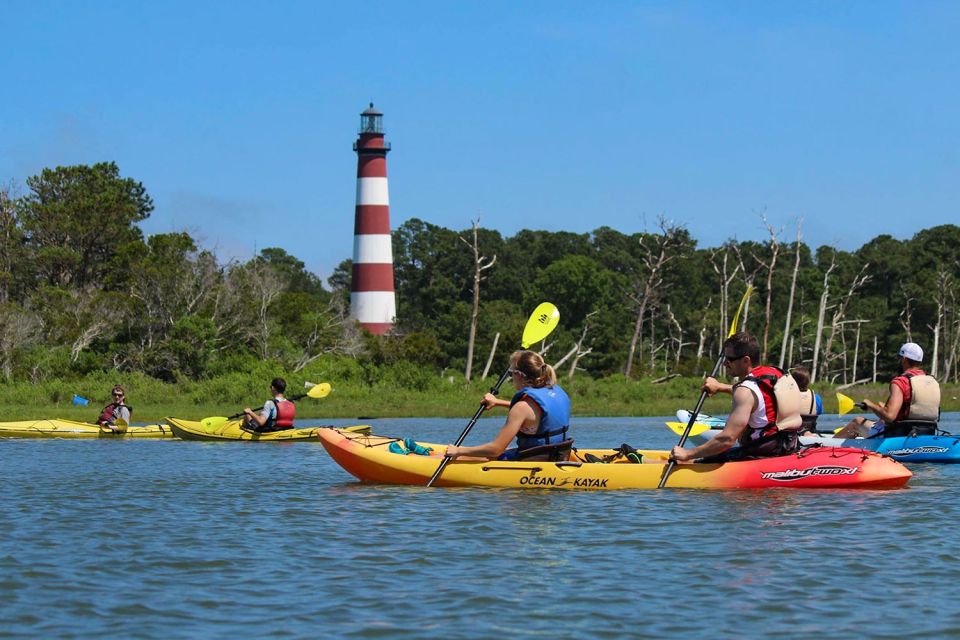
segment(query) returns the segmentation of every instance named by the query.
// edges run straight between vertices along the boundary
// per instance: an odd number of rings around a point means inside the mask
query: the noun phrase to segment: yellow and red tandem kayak
[[[242,420],[233,420],[207,427],[201,422],[191,421],[172,417],[164,419],[177,437],[190,440],[243,441],[260,441],[264,442],[283,441],[296,441],[314,439],[322,431],[330,429],[330,427],[296,428],[264,433],[252,433],[241,429]],[[368,424],[342,428],[346,432],[370,433],[371,428]]]
[[[23,438],[156,438],[173,437],[173,433],[168,426],[161,424],[155,424],[143,426],[129,426],[125,432],[121,433],[102,429],[95,424],[59,419],[34,420],[0,423],[0,437]]]
[[[673,488],[715,489],[754,489],[780,487],[806,488],[855,488],[890,489],[903,487],[912,475],[906,467],[890,458],[862,450],[833,448],[811,448],[798,453],[780,457],[720,464],[680,464],[675,466],[665,486]],[[435,484],[448,487],[479,486],[521,488],[588,490],[653,489],[658,486],[664,467],[656,463],[634,464],[622,458],[608,464],[585,462],[587,452],[601,458],[616,452],[609,449],[580,449],[573,452],[569,461],[554,462],[504,461],[451,461]],[[444,445],[420,444],[434,449],[430,456],[390,453],[388,446],[399,439],[351,432],[338,429],[322,429],[318,435],[325,448],[334,460],[347,471],[362,481],[392,484],[425,485],[442,459]],[[664,462],[668,455],[668,451],[641,451],[645,461]]]

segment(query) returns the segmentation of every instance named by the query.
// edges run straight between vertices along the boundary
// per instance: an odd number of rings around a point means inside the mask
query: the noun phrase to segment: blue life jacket
[[[559,443],[565,440],[569,425],[570,413],[570,399],[560,386],[556,386],[543,388],[524,387],[517,392],[511,402],[511,407],[525,397],[532,399],[541,409],[542,415],[536,434],[526,434],[521,432],[517,434],[517,447],[520,451],[542,445]]]

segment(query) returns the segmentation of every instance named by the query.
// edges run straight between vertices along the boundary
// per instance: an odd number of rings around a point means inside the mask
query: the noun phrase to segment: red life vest
[[[286,399],[277,400],[275,399],[271,401],[275,404],[276,410],[276,417],[269,426],[277,428],[291,428],[294,426],[295,408],[295,403]]]
[[[122,406],[120,403],[113,402],[105,406],[101,412],[100,416],[98,419],[97,424],[113,423],[115,412],[117,407]],[[127,408],[131,415],[133,410],[128,404]]]
[[[784,375],[783,371],[776,367],[765,365],[761,365],[751,370],[744,379],[754,381],[757,385],[763,397],[768,424],[776,424],[777,420],[777,401],[774,391],[774,387],[779,379]]]

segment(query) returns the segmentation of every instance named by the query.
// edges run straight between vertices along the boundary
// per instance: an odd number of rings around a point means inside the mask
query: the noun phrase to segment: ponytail
[[[545,363],[541,355],[532,351],[524,350],[515,352],[511,356],[511,361],[513,366],[523,377],[530,387],[539,388],[557,385],[556,375],[552,366]]]

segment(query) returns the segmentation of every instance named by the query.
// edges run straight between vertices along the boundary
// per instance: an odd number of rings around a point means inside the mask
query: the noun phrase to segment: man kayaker
[[[126,431],[126,426],[117,425],[119,420],[125,425],[129,424],[132,412],[132,407],[125,404],[125,391],[122,386],[116,385],[111,389],[112,402],[106,405],[102,410],[97,422],[103,431],[111,431],[117,433],[121,433]]]
[[[800,392],[801,414],[802,424],[799,435],[810,433],[816,434],[816,428],[818,416],[823,413],[822,397],[809,388],[810,378],[809,369],[802,365],[796,365],[790,368],[791,375],[797,383]]]
[[[541,355],[533,351],[523,350],[512,353],[510,375],[516,393],[510,401],[500,399],[488,392],[482,401],[488,410],[494,407],[509,407],[507,419],[497,436],[490,442],[474,446],[463,446],[447,445],[446,454],[452,458],[467,457],[484,459],[550,461],[564,460],[568,459],[573,440],[567,437],[570,417],[570,399],[557,382],[554,369],[544,361]],[[507,449],[515,437],[516,448]]]
[[[717,436],[692,449],[675,446],[670,455],[678,462],[720,462],[744,459],[777,456],[796,451],[798,447],[798,431],[801,424],[798,388],[795,381],[778,368],[759,364],[760,348],[756,338],[746,332],[739,332],[727,339],[723,347],[724,363],[730,376],[739,378],[740,382],[734,385],[725,384],[709,376],[701,389],[711,396],[719,392],[730,393],[733,397],[733,406],[724,428]]]
[[[258,416],[250,407],[244,408],[245,419],[241,428],[246,431],[262,433],[289,429],[294,426],[295,404],[284,397],[287,384],[283,378],[277,377],[272,380],[270,387],[272,397],[264,403]]]
[[[917,343],[909,342],[903,344],[898,352],[900,373],[891,380],[887,400],[879,404],[865,398],[860,404],[860,408],[871,410],[880,420],[874,421],[858,416],[836,433],[835,437],[843,438],[866,437],[900,437],[912,435],[935,435],[940,413],[940,388],[935,378],[926,374],[921,367],[924,352]]]

